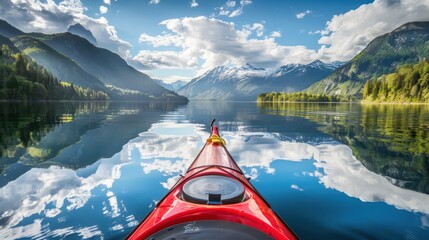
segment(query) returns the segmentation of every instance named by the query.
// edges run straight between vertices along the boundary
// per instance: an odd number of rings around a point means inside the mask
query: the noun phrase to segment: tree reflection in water
[[[386,177],[391,183],[401,187],[429,194],[429,105],[376,104],[360,104],[308,103],[284,103],[258,103],[258,107],[263,113],[287,116],[302,116],[321,125],[320,130],[330,135],[339,141],[349,146],[359,161],[370,170]]]

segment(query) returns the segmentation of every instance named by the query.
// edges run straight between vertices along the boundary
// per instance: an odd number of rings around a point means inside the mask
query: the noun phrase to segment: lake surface
[[[118,239],[126,237],[151,210],[195,158],[209,134],[209,124],[212,118],[216,118],[230,153],[273,208],[301,239],[429,239],[429,105],[378,105],[301,103],[263,104],[241,102],[192,102],[186,105],[170,103],[139,103],[67,102],[30,104],[0,103],[0,239]]]

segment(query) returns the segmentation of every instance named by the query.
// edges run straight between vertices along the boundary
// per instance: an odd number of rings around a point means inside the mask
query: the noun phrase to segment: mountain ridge
[[[81,25],[82,24],[77,23],[73,25],[68,26],[67,32],[77,35],[83,38],[84,38],[90,42],[95,45],[97,45],[97,41],[95,37],[93,36],[92,32]]]
[[[162,80],[158,79],[154,79],[155,82],[165,88],[172,91],[176,91],[175,92],[187,84],[188,82],[182,80],[178,80],[171,83],[167,83]]]
[[[87,72],[96,77],[106,85],[112,85],[120,88],[136,90],[145,93],[149,91],[155,94],[160,94],[166,90],[161,87],[157,84],[148,76],[136,70],[127,64],[125,60],[121,58],[118,54],[109,51],[109,50],[101,48],[95,46],[85,39],[70,33],[60,33],[58,34],[50,35],[43,41],[58,52],[71,58]],[[121,79],[127,79],[127,81],[121,81]],[[93,61],[95,57],[98,61]]]
[[[0,35],[2,35],[8,38],[14,37],[18,35],[24,34],[25,33],[16,28],[10,24],[6,21],[2,19],[0,19]]]
[[[19,35],[11,39],[13,40],[14,45],[24,53],[32,58],[37,62],[43,66],[50,72],[60,80],[75,84],[83,87],[87,87],[99,90],[105,90],[104,84],[96,78],[85,71],[71,59],[57,52],[49,46],[42,42],[26,35]]]
[[[175,93],[160,86],[156,83],[147,75],[138,71],[130,66],[117,54],[105,49],[97,47],[89,41],[82,37],[69,32],[52,34],[34,33],[25,33],[14,27],[5,21],[0,20],[0,35],[5,35],[19,49],[43,66],[56,77],[60,80],[96,90],[107,91],[113,99],[124,100],[161,100],[187,102],[186,98]],[[0,38],[0,41],[7,43],[7,39]]]
[[[317,94],[337,95],[348,97],[351,99],[361,99],[363,87],[366,81],[387,74],[394,72],[399,65],[406,64],[414,64],[429,56],[429,22],[411,22],[402,25],[393,31],[377,37],[368,44],[360,53],[347,63],[322,80],[312,85],[304,91],[308,93]]]
[[[193,79],[186,85],[177,91],[178,93],[195,100],[213,100],[217,99],[222,100],[255,100],[259,94],[263,92],[280,91],[290,92],[302,90],[316,81],[321,79],[331,73],[335,67],[331,64],[327,64],[320,61],[315,61],[307,65],[301,64],[291,64],[282,66],[272,71],[267,70],[263,68],[258,68],[249,64],[239,67],[218,66]]]

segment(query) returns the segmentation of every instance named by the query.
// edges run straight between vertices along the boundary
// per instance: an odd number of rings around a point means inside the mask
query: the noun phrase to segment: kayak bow
[[[277,215],[244,175],[225,147],[225,141],[220,137],[217,126],[213,126],[214,119],[212,124],[212,132],[206,143],[185,174],[171,189],[165,197],[158,203],[156,207],[134,231],[127,238],[131,240],[140,239],[149,239],[153,240],[166,239],[298,239],[295,235]]]

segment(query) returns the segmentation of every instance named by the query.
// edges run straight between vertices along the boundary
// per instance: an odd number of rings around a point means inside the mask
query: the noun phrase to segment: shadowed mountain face
[[[30,57],[59,79],[79,86],[86,87],[96,90],[106,90],[105,86],[97,78],[86,72],[71,59],[59,53],[41,41],[32,37],[9,24],[6,21],[0,20],[0,41],[0,45],[6,44],[14,52],[22,52]]]
[[[240,68],[236,67],[232,68],[221,66],[207,72],[201,76],[194,79],[182,88],[177,92],[191,99],[202,100],[246,100],[255,101],[259,93],[276,91],[281,92],[291,92],[303,90],[315,82],[325,77],[335,69],[336,65],[330,64],[326,64],[320,61],[316,61],[307,65],[299,64],[292,64],[283,66],[271,72],[261,68],[256,68],[248,64]]]
[[[96,47],[86,39],[71,33],[67,33],[53,34],[49,35],[40,33],[24,33],[4,21],[0,21],[0,34],[11,40],[18,49],[46,68],[50,72],[61,81],[65,81],[79,86],[86,87],[96,90],[101,90],[109,94],[112,99],[129,100],[161,100],[182,101],[187,102],[186,98],[178,95],[174,92],[166,89],[158,85],[148,76],[136,70],[127,64],[120,56],[105,49]],[[84,31],[75,25],[72,30],[77,28],[82,34]],[[8,44],[7,40],[0,38],[0,42],[4,42]],[[87,36],[91,32],[85,32]]]
[[[87,40],[93,44],[96,45],[97,43],[96,39],[91,32],[82,26],[82,25],[78,23],[70,26],[69,27],[67,31],[71,33],[79,36],[86,39]]]
[[[2,35],[8,38],[14,37],[18,35],[24,34],[24,32],[23,32],[9,24],[9,23],[5,21],[0,19],[0,35]]]
[[[136,70],[127,64],[120,56],[105,49],[96,47],[85,39],[70,33],[63,33],[51,35],[33,34],[32,37],[43,41],[58,52],[66,56],[67,56],[78,64],[87,72],[94,76],[107,85],[112,85],[120,88],[140,91],[144,93],[158,95],[170,92],[156,84],[149,76]]]
[[[428,57],[429,55],[429,22],[413,22],[404,25],[389,33],[378,37],[368,44],[366,48],[349,62],[335,71],[323,80],[312,85],[305,91],[312,93],[334,95],[351,96],[358,99],[362,97],[362,90],[366,81],[372,78],[376,78],[382,75],[394,72],[397,66],[404,64],[414,64]]]

